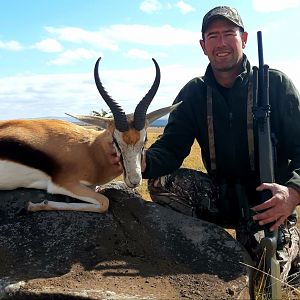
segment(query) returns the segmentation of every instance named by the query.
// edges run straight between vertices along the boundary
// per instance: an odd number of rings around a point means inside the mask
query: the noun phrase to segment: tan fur
[[[108,199],[102,195],[96,193],[90,189],[81,185],[80,182],[87,182],[93,185],[107,183],[116,177],[117,170],[112,167],[108,162],[106,155],[109,151],[110,144],[113,139],[109,130],[98,131],[70,123],[58,120],[12,120],[10,121],[0,121],[0,139],[9,137],[19,139],[27,143],[32,147],[41,150],[56,161],[61,167],[60,172],[51,179],[58,187],[63,187],[72,193],[80,196],[87,195],[91,196],[101,202],[101,208],[99,212],[103,212],[107,210],[108,206]]]
[[[114,177],[114,173],[109,170],[103,173],[103,168],[107,168],[108,164],[105,150],[109,145],[112,140],[111,134],[107,131],[98,131],[74,124],[58,120],[19,120],[15,121],[0,121],[0,132],[2,137],[14,137],[26,142],[35,148],[44,152],[55,159],[59,165],[64,165],[64,170],[53,179],[58,184],[63,185],[64,181],[71,177],[78,177],[78,179],[89,182],[92,184],[100,184],[108,182]],[[64,176],[63,171],[68,172],[68,176]],[[94,155],[94,153],[101,153],[101,155]],[[97,164],[94,163],[96,158]]]
[[[127,131],[123,133],[123,139],[126,144],[131,145],[135,145],[140,139],[140,133],[136,130],[132,128]]]

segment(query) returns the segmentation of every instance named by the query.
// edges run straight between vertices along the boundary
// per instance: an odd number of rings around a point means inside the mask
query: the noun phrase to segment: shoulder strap
[[[214,133],[213,114],[213,110],[212,106],[213,102],[212,97],[212,90],[210,86],[207,86],[207,115],[208,135],[209,146],[210,162],[210,166],[212,171],[215,171],[216,169],[216,161],[215,144]]]

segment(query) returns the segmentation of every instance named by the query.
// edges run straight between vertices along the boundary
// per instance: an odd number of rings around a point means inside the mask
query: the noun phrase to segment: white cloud
[[[148,59],[151,58],[151,54],[150,56],[149,52],[139,49],[133,48],[135,49],[131,49],[125,53],[125,56],[132,58],[144,59]]]
[[[95,85],[92,72],[88,73],[83,73],[73,74],[69,73],[63,74],[27,74],[11,77],[1,78],[0,93],[0,102],[5,112],[0,113],[0,119],[23,118],[34,118],[50,116],[65,116],[65,113],[83,113],[88,114],[93,110],[97,110],[102,107],[107,109],[106,105],[99,95]]]
[[[194,32],[182,29],[178,29],[173,27],[169,25],[158,26],[156,27],[144,25],[113,25],[106,29],[105,30],[106,35],[111,37],[113,40],[118,41],[129,42],[144,45],[166,46],[183,45],[190,45],[193,43],[198,41],[199,37],[199,32]]]
[[[190,5],[183,1],[178,1],[180,2],[177,2],[175,6],[179,8],[182,14],[186,14],[192,11],[195,11],[195,8],[194,8]]]
[[[81,60],[85,60],[97,57],[99,54],[98,52],[92,51],[83,48],[79,48],[74,50],[69,50],[65,51],[58,56],[59,57],[49,62],[49,64],[56,65],[64,65],[71,64],[76,61]]]
[[[89,31],[75,27],[63,27],[59,28],[53,27],[45,27],[46,31],[54,37],[50,37],[36,43],[30,47],[49,53],[58,53],[57,57],[49,61],[49,65],[64,65],[71,64],[77,61],[83,60],[87,60],[102,56],[104,51],[122,51],[126,57],[145,59],[153,56],[153,49],[150,49],[148,46],[170,47],[180,45],[185,45],[190,46],[198,43],[199,36],[199,32],[176,28],[169,25],[156,26],[140,25],[128,25],[118,24],[102,28],[97,31]],[[156,57],[166,57],[167,51],[156,51]],[[128,49],[128,45],[132,49],[128,51],[123,49]],[[141,46],[147,46],[147,49],[143,49]]]
[[[298,7],[300,3],[300,0],[253,0],[252,1],[254,9],[255,10],[261,12],[284,11],[282,10]]]
[[[29,75],[27,74],[11,77],[2,77],[0,88],[0,102],[3,109],[0,112],[0,119],[23,118],[34,118],[50,116],[55,116],[62,117],[65,113],[82,114],[90,114],[92,110],[100,111],[102,107],[106,111],[108,107],[99,94],[95,85],[92,71],[88,73],[70,74],[33,74]],[[135,69],[117,69],[109,70],[101,69],[100,76],[104,86],[110,95],[122,106],[126,113],[132,113],[136,105],[144,96],[152,85],[155,75],[155,67],[150,60],[146,67]],[[199,75],[201,72],[198,67],[190,68],[180,65],[166,66],[161,65],[161,71],[164,75],[157,94],[152,103],[149,111],[170,105],[179,91],[180,87],[193,77]]]
[[[160,58],[164,58],[168,57],[168,54],[164,52],[159,52],[151,53],[147,51],[135,48],[134,48],[132,49],[131,49],[124,54],[124,56],[134,59],[138,59],[149,60],[153,58],[157,58],[156,59]]]
[[[22,45],[18,42],[16,41],[9,41],[3,42],[5,41],[0,41],[0,49],[4,49],[14,51],[19,51],[23,49]]]
[[[106,49],[114,51],[117,51],[118,49],[117,43],[110,38],[110,37],[106,35],[101,31],[89,31],[76,27],[66,27],[58,28],[47,26],[49,27],[44,27],[46,31],[56,36],[56,38],[60,40],[78,44],[82,43],[86,43],[96,48],[101,49]]]
[[[172,7],[172,4],[168,2],[166,5],[167,10],[168,9],[172,9],[173,5]]]
[[[56,40],[54,39],[48,38],[34,44],[33,48],[35,48],[41,51],[50,53],[55,52],[60,52],[63,50],[63,46]]]
[[[193,32],[188,30],[180,29],[167,25],[157,26],[139,25],[131,24],[133,25],[116,24],[118,25],[113,25],[103,28],[96,32],[84,30],[80,28],[70,27],[57,28],[51,27],[47,27],[46,30],[55,36],[55,39],[66,42],[77,44],[83,44],[88,45],[94,48],[106,50],[119,51],[121,42],[127,42],[139,45],[169,46],[178,45],[191,45],[191,43],[198,41],[199,35],[198,31]]]
[[[162,4],[157,0],[144,0],[140,5],[140,10],[146,13],[152,13],[156,11],[158,11],[162,9]]]

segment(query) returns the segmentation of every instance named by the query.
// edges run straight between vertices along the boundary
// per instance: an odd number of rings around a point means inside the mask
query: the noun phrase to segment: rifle
[[[274,160],[273,158],[275,153],[274,145],[272,145],[270,121],[270,117],[271,109],[269,101],[269,66],[264,64],[263,54],[262,37],[261,31],[257,32],[259,68],[253,66],[253,113],[254,119],[257,123],[258,127],[258,138],[259,160],[260,182],[263,183],[272,183],[275,181],[274,176]],[[272,275],[268,276],[266,285],[268,292],[271,288],[271,293],[272,299],[282,299],[281,291],[280,272],[280,267],[276,257],[277,242],[278,234],[277,230],[272,232],[269,230],[270,226],[266,226],[264,229],[265,236],[260,243],[261,249],[265,249],[266,253],[266,271]],[[272,197],[272,194],[270,190],[266,190],[260,193],[261,202],[264,202]]]

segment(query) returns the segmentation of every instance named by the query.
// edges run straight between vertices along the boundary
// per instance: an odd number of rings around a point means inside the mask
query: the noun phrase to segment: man
[[[291,269],[298,270],[299,236],[296,226],[297,218],[294,211],[300,200],[300,96],[292,83],[284,73],[273,69],[269,70],[270,82],[271,128],[276,144],[276,159],[275,171],[276,183],[267,183],[259,184],[259,168],[257,158],[257,125],[252,116],[252,101],[251,84],[252,68],[243,50],[246,46],[248,35],[244,30],[243,22],[237,11],[231,7],[219,6],[210,11],[203,17],[201,47],[210,62],[203,77],[194,78],[184,86],[174,102],[183,101],[170,116],[162,137],[146,151],[143,178],[149,178],[149,190],[153,201],[174,209],[185,214],[194,216],[227,227],[235,228],[238,239],[255,259],[257,255],[257,232],[262,228],[258,226],[272,223],[271,230],[279,230],[278,255],[282,269],[282,277],[285,281]],[[189,153],[195,138],[199,144],[203,161],[207,170],[207,174],[193,170],[179,169],[184,159]],[[260,205],[258,191],[271,190],[273,197]]]

